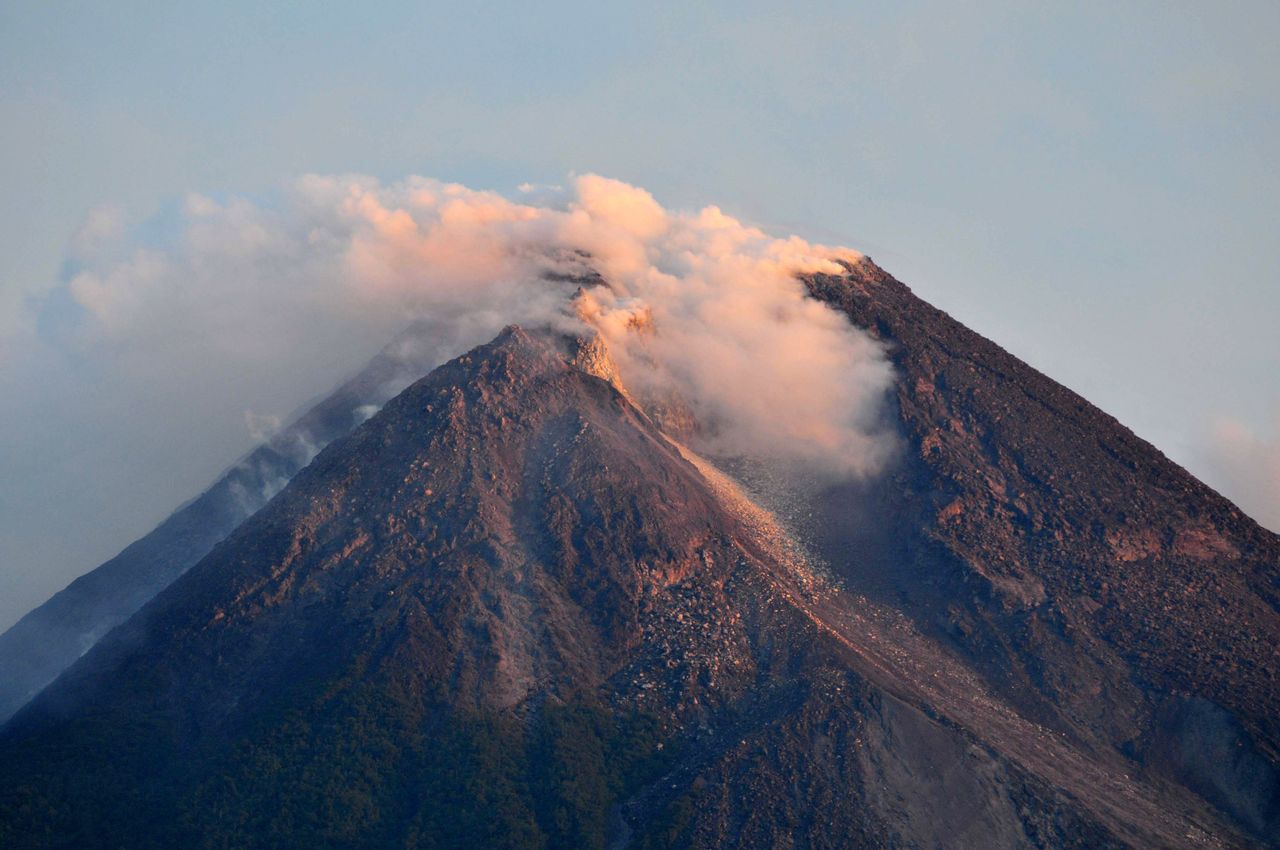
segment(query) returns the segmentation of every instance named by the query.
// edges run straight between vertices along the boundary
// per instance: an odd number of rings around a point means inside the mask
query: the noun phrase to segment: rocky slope
[[[1280,540],[1102,411],[921,300],[883,270],[864,260],[842,276],[818,276],[805,281],[812,296],[830,303],[889,346],[898,375],[895,407],[908,443],[892,485],[829,492],[813,499],[817,520],[810,529],[828,557],[856,586],[903,611],[929,635],[952,648],[1022,712],[1100,751],[1119,750],[1149,773],[1184,784],[1224,808],[1255,833],[1280,842],[1280,678],[1277,674],[1280,618]]]
[[[328,442],[347,433],[369,414],[365,406],[376,407],[428,368],[425,327],[413,326],[373,359],[367,367],[268,441],[235,464],[206,491],[176,511],[158,527],[97,568],[79,578],[0,635],[0,724],[100,639],[200,559],[243,520],[254,513]]]
[[[1065,528],[1108,546],[1106,514],[1088,518],[1094,491],[1075,480],[1060,517],[1047,502],[1029,502],[1023,479],[970,479],[964,453],[991,444],[937,443],[925,409],[892,307],[919,314],[905,288],[864,268],[809,284],[862,322],[872,285],[884,287],[884,315],[866,323],[897,343],[904,388],[897,399],[911,446],[900,471],[878,487],[805,493],[795,521],[815,555],[712,465],[671,440],[615,386],[595,344],[516,329],[431,373],[322,453],[272,501],[72,667],[0,731],[0,846],[806,847],[1235,847],[1268,840],[1268,800],[1253,794],[1261,820],[1251,821],[1245,783],[1214,768],[1213,747],[1232,747],[1241,769],[1267,780],[1275,663],[1237,634],[1238,668],[1209,674],[1196,659],[1173,659],[1174,631],[1188,632],[1195,603],[1148,610],[1166,596],[1137,597],[1112,618],[1076,600],[1098,575],[1118,594],[1143,559],[1071,562],[1098,547],[1081,541],[1058,561],[1036,547]],[[1196,506],[1237,554],[1193,559],[1218,544],[1188,544],[1162,501],[1132,514],[1167,523],[1168,556],[1221,574],[1212,603],[1245,625],[1274,629],[1276,613],[1258,608],[1275,586],[1274,541],[1188,478],[1166,470],[1131,436],[1132,452],[1188,489],[1186,510]],[[981,392],[957,385],[967,366],[943,347],[947,391],[962,434],[979,435]],[[1024,530],[989,503],[1005,497],[1039,505]],[[945,317],[928,313],[917,344],[942,346]],[[1097,412],[1052,408],[1042,415],[1072,428]],[[1067,683],[1102,683],[1094,694],[1066,693]],[[997,468],[986,453],[971,456],[984,472]],[[1055,433],[1027,425],[1055,451]],[[1027,370],[1002,391],[1039,380]]]

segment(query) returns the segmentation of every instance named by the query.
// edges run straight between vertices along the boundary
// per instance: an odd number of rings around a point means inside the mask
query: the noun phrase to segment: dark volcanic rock
[[[1275,840],[1276,540],[1106,416],[919,301],[868,262],[807,285],[888,343],[898,368],[897,405],[907,444],[899,467],[879,482],[807,494],[797,526],[840,580],[815,571],[778,525],[713,468],[674,442],[611,381],[613,372],[594,343],[516,329],[432,372],[323,452],[280,493],[30,703],[0,733],[0,847],[351,846],[563,848],[1234,847]]]
[[[1280,642],[1280,540],[1102,411],[914,296],[908,288],[866,260],[841,277],[819,275],[805,282],[813,296],[830,303],[888,345],[897,373],[896,408],[909,442],[892,487],[829,493],[821,499],[826,553],[862,589],[891,601],[935,637],[958,649],[1009,699],[1031,715],[1099,747],[1120,749],[1161,773],[1201,790],[1258,833],[1279,842],[1280,685],[1276,649]],[[1243,767],[1233,768],[1197,754],[1225,736]],[[885,534],[857,534],[851,511],[880,516]],[[1208,722],[1173,722],[1189,699]]]

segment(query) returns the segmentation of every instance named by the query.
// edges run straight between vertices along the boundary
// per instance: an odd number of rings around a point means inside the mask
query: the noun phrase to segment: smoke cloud
[[[294,317],[318,311],[347,318],[361,334],[423,316],[439,328],[441,359],[491,338],[503,325],[587,322],[603,335],[628,387],[642,398],[678,398],[694,415],[702,439],[717,452],[761,454],[811,462],[814,467],[849,475],[873,474],[885,460],[893,441],[880,426],[879,405],[891,373],[878,346],[825,306],[804,297],[797,273],[842,271],[835,259],[857,260],[856,252],[810,244],[799,238],[776,239],[711,207],[692,213],[667,211],[643,188],[587,174],[564,189],[528,186],[523,201],[418,177],[385,186],[367,178],[307,176],[293,184],[279,207],[193,196],[186,203],[178,250],[137,250],[122,261],[83,270],[70,281],[70,292],[93,320],[85,330],[100,342],[133,340],[158,331],[206,341],[206,345],[244,358],[270,341],[303,333]],[[603,280],[578,293],[582,277],[591,273]],[[257,368],[273,361],[264,349]]]
[[[19,335],[0,340],[0,394],[16,402],[0,410],[0,473],[14,485],[0,490],[0,541],[14,590],[0,606],[0,627],[152,527],[173,507],[203,489],[224,467],[364,364],[412,321],[426,321],[428,351],[414,362],[439,363],[493,337],[507,324],[550,325],[575,333],[593,326],[606,341],[628,391],[643,404],[682,408],[699,424],[695,433],[683,435],[704,452],[770,457],[827,475],[860,476],[873,474],[891,453],[895,440],[879,416],[891,369],[878,346],[833,311],[804,297],[797,273],[841,270],[834,260],[856,260],[857,253],[766,234],[711,207],[696,211],[668,211],[641,188],[593,175],[577,176],[565,186],[525,186],[513,197],[419,177],[386,184],[368,177],[307,175],[267,198],[193,196],[144,222],[110,206],[93,211],[70,245],[64,281]]]
[[[1270,435],[1259,433],[1240,421],[1226,417],[1218,419],[1199,449],[1198,465],[1204,467],[1206,480],[1218,487],[1259,523],[1273,531],[1280,532],[1280,416],[1276,416]]]

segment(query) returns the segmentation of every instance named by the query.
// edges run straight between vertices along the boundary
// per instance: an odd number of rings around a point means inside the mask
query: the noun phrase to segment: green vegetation
[[[547,703],[528,715],[462,709],[434,700],[425,705],[389,687],[354,683],[349,687],[330,687],[306,709],[282,710],[233,744],[218,736],[184,741],[169,721],[99,717],[56,730],[61,768],[40,776],[24,776],[20,763],[0,767],[0,846],[236,848],[247,847],[399,847],[429,850],[484,847],[499,850],[589,850],[606,846],[613,806],[662,770],[656,722],[646,717],[619,718],[587,699]]]

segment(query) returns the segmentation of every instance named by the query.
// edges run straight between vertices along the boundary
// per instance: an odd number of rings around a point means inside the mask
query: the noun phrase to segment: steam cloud
[[[1220,487],[1250,515],[1267,528],[1280,533],[1280,415],[1275,420],[1270,434],[1258,433],[1242,422],[1226,417],[1217,419],[1196,460],[1205,468],[1207,480]]]
[[[878,415],[891,370],[879,347],[831,309],[804,297],[797,273],[842,271],[835,259],[856,260],[855,252],[769,236],[710,207],[691,213],[667,211],[641,188],[587,174],[566,189],[522,187],[522,200],[415,177],[388,186],[364,177],[307,176],[293,183],[277,205],[191,196],[184,206],[178,241],[167,249],[121,249],[122,231],[110,214],[96,214],[78,241],[87,263],[70,281],[69,292],[90,318],[77,331],[88,345],[112,347],[156,361],[156,352],[179,346],[262,366],[275,363],[276,348],[316,327],[339,343],[343,332],[360,339],[388,338],[412,316],[431,321],[442,361],[490,338],[506,324],[571,326],[586,321],[603,336],[629,390],[639,397],[680,399],[699,421],[701,438],[712,451],[763,455],[797,461],[842,475],[871,475],[882,465],[894,444]],[[579,293],[582,275],[595,272],[604,282]],[[272,420],[267,413],[247,415],[255,430]]]

